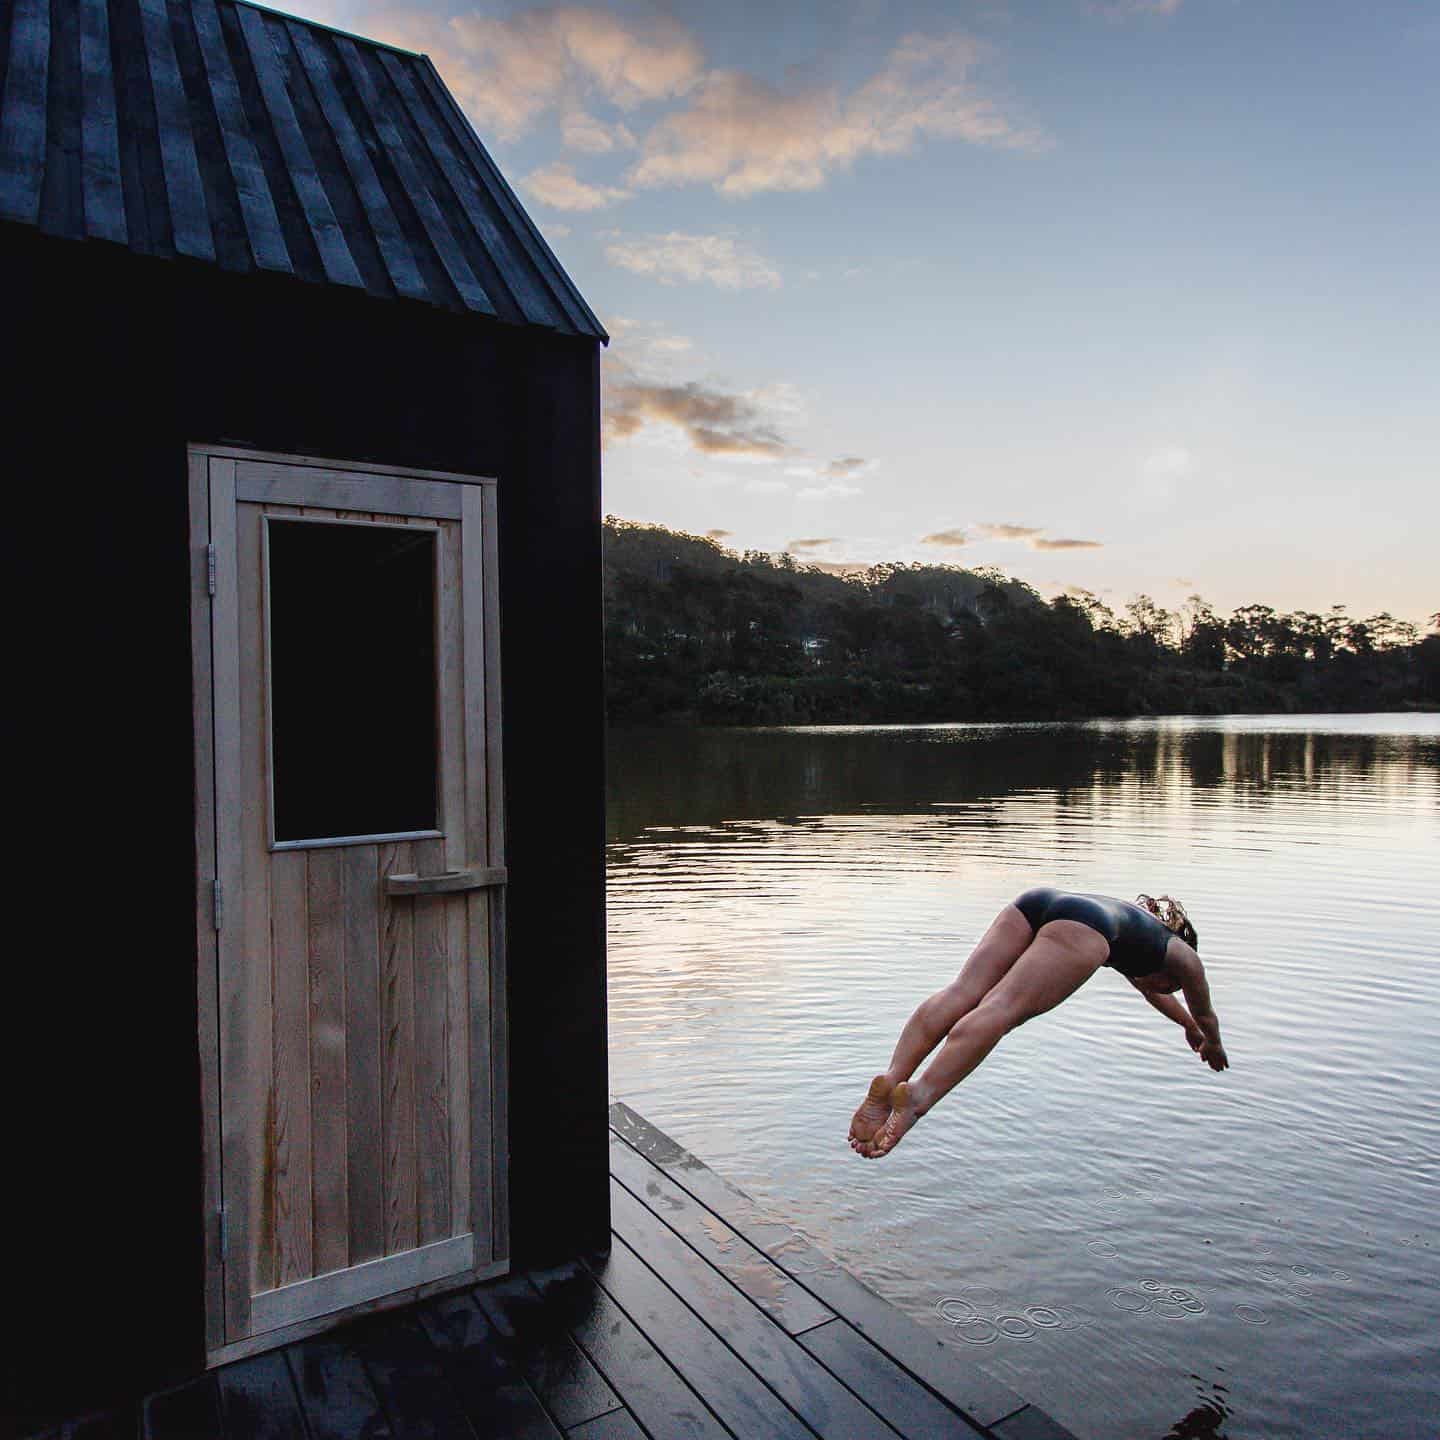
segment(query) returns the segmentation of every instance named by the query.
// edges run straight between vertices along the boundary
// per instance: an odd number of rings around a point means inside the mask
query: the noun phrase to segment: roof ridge
[[[385,49],[408,57],[428,60],[428,54],[411,51],[397,45],[336,27],[256,0],[228,0],[228,3],[247,6],[311,28],[347,38],[360,44],[377,49]]]
[[[0,36],[0,222],[14,220],[56,235],[118,243],[139,254],[196,259],[239,274],[260,270],[591,339],[608,338],[428,56],[290,14],[259,0],[0,0],[8,43]]]

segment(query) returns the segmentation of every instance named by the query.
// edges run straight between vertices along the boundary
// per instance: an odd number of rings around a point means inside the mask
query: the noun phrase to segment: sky
[[[1196,592],[1224,611],[1247,603],[1424,620],[1440,608],[1440,194],[1434,161],[1440,136],[1440,4],[1427,0],[870,0],[545,5],[439,0],[282,0],[280,8],[429,55],[612,338],[603,360],[605,512],[835,567],[892,561],[997,566],[1051,596],[1078,587],[1119,608],[1140,592],[1173,609]]]

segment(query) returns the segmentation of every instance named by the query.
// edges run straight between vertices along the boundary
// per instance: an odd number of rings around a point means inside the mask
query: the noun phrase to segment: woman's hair
[[[1173,897],[1166,895],[1156,897],[1142,894],[1137,897],[1137,904],[1154,915],[1169,929],[1193,948],[1198,949],[1198,939],[1196,931],[1181,903]]]

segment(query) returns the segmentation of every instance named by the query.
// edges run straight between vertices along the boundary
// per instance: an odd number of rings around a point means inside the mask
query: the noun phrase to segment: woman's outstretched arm
[[[1217,1072],[1228,1068],[1228,1057],[1221,1040],[1219,1022],[1214,1010],[1205,971],[1197,953],[1182,941],[1171,941],[1172,952],[1167,955],[1167,965],[1181,981],[1183,993],[1191,1015],[1202,1033],[1203,1039],[1198,1051],[1201,1058]]]
[[[1204,1034],[1186,1007],[1170,995],[1161,993],[1149,993],[1142,990],[1142,994],[1149,1004],[1160,1013],[1182,1027],[1192,1050],[1199,1052],[1205,1039]]]

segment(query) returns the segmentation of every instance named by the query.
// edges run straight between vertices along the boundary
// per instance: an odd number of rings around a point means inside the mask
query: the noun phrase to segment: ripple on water
[[[999,1339],[1000,1331],[997,1323],[982,1317],[977,1317],[958,1322],[954,1327],[956,1336],[966,1343],[974,1345],[992,1345]]]

